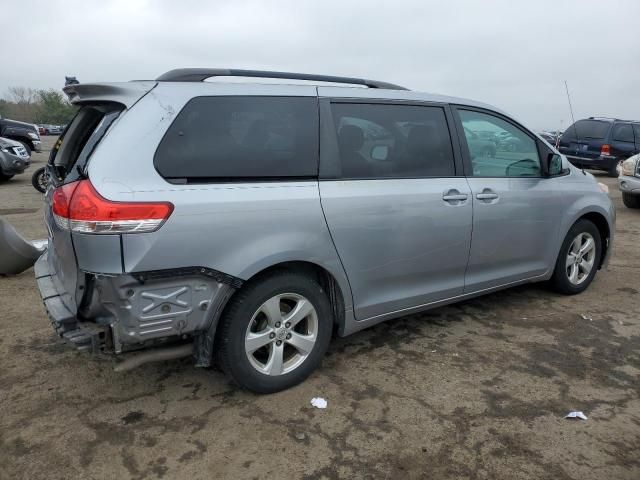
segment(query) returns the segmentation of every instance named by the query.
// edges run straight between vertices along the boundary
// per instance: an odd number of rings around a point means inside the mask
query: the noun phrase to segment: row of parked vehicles
[[[0,181],[7,181],[19,174],[24,173],[31,163],[30,158],[33,151],[40,152],[42,148],[41,143],[40,132],[41,126],[0,117]],[[46,185],[46,171],[43,166],[34,172],[32,176],[32,184],[39,192],[44,192]],[[58,134],[62,133],[61,129]]]
[[[60,135],[63,131],[66,125],[41,124],[42,125],[35,125],[38,129],[40,135]]]

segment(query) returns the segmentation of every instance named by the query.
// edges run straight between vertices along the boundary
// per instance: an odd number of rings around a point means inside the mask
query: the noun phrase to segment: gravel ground
[[[607,271],[601,271],[587,293],[573,297],[558,296],[539,285],[521,287],[392,321],[343,339],[335,338],[322,368],[301,386],[278,394],[259,396],[231,387],[219,371],[194,369],[186,360],[147,365],[127,373],[115,374],[109,361],[98,361],[65,346],[52,332],[38,296],[32,269],[16,277],[0,278],[0,456],[0,479],[284,478],[327,479],[339,478],[572,479],[640,479],[640,305],[638,301],[640,212],[623,208],[615,179],[599,177],[609,185],[618,213],[614,255]],[[0,186],[0,213],[29,239],[44,238],[41,195],[31,188],[29,171]],[[586,422],[562,419],[569,410],[582,410],[589,418]],[[326,411],[312,408],[309,401],[319,395],[329,400]],[[45,153],[35,155],[31,173],[47,158]],[[50,147],[54,138],[45,136],[45,145]]]

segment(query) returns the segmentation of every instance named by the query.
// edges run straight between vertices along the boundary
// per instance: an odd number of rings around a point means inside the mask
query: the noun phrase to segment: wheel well
[[[331,304],[334,316],[334,325],[341,325],[344,321],[345,314],[344,299],[343,294],[339,285],[332,274],[324,268],[314,263],[302,261],[290,261],[273,265],[253,275],[248,281],[253,281],[261,277],[269,275],[275,271],[280,271],[284,270],[304,273],[311,276],[317,280],[326,293]]]
[[[31,140],[31,139],[27,137],[17,136],[9,136],[8,138],[12,139],[19,142],[26,143],[32,151],[34,148],[33,144]]]
[[[602,214],[595,212],[591,212],[584,215],[578,220],[585,219],[590,221],[597,227],[601,237],[602,242],[602,249],[601,256],[599,261],[598,269],[602,266],[603,262],[606,257],[606,253],[610,247],[610,230],[609,225],[606,219]]]

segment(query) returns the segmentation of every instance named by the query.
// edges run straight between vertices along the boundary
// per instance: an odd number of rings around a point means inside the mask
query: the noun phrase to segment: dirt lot
[[[186,360],[151,365],[123,374],[113,373],[111,364],[72,350],[54,336],[43,311],[31,270],[12,278],[0,279],[0,479],[141,478],[320,478],[593,479],[640,479],[640,286],[640,212],[623,208],[615,179],[600,177],[610,187],[618,212],[615,252],[608,271],[601,271],[588,292],[576,297],[557,296],[539,286],[528,286],[393,321],[343,339],[335,339],[323,367],[303,385],[279,394],[262,397],[234,389],[218,371],[194,369]],[[0,213],[30,239],[45,237],[40,196],[30,185],[30,173],[0,185]],[[582,410],[589,418],[586,422],[562,419],[569,410]],[[328,399],[327,410],[313,409],[308,402],[317,395]],[[44,162],[45,154],[37,154],[31,172]]]

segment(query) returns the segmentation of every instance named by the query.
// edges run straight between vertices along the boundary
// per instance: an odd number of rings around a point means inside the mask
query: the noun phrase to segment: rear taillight
[[[608,144],[603,144],[601,148],[601,150],[600,154],[603,156],[609,156],[610,154],[610,145]]]
[[[132,233],[142,233],[156,231],[171,214],[174,207],[170,202],[116,202],[105,199],[95,190],[89,180],[82,180],[61,186],[53,192],[52,203],[52,210],[56,224],[61,228],[80,233],[103,234]]]

